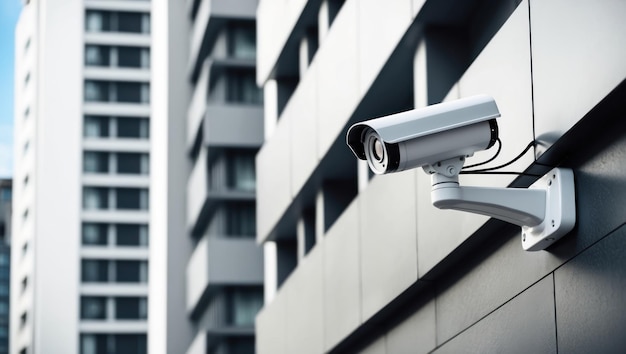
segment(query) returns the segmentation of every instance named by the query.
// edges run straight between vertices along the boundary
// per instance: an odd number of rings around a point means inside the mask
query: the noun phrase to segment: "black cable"
[[[481,169],[469,171],[462,171],[461,173],[469,174],[470,173],[480,173],[485,172],[492,171],[503,168],[512,164],[517,161],[527,153],[530,149],[531,148],[536,145],[536,143],[533,139],[522,152],[513,159],[506,163],[498,166]],[[520,173],[518,174],[522,174],[524,173]]]
[[[541,177],[541,175],[532,174],[528,173],[521,172],[507,171],[461,171],[460,174],[482,174],[503,175],[518,175],[536,177]]]
[[[475,164],[462,167],[463,170],[470,168],[481,166],[486,164],[494,160],[498,157],[500,153],[502,148],[502,144],[500,139],[498,137],[496,141],[498,144],[498,148],[495,154],[489,159],[483,162],[477,163]]]

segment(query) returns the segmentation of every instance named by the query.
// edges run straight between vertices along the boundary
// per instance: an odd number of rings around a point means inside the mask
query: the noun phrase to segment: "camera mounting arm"
[[[451,209],[481,214],[508,222],[520,226],[522,230],[522,245],[524,250],[531,251],[543,250],[569,232],[575,226],[575,198],[573,174],[571,170],[562,168],[555,168],[531,185],[528,189],[524,188],[465,187],[459,185],[458,175],[461,170],[465,159],[461,156],[424,167],[425,171],[431,175],[432,188],[431,197],[433,205],[440,209]]]

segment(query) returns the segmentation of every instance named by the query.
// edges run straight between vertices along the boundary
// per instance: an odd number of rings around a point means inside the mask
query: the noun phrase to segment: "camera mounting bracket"
[[[528,188],[511,188],[467,187],[459,185],[458,176],[464,161],[462,156],[425,167],[424,170],[431,175],[432,190],[431,197],[434,206],[441,209],[450,209],[470,212],[484,215],[502,220],[517,225],[521,227],[522,246],[525,251],[536,251],[545,249],[572,230],[576,222],[574,177],[571,169],[556,168],[540,178]]]

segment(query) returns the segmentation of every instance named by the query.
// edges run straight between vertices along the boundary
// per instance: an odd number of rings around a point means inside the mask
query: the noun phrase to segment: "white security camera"
[[[347,132],[347,143],[357,158],[367,161],[371,169],[377,174],[383,174],[421,167],[431,176],[431,199],[434,206],[441,209],[451,209],[480,214],[499,219],[522,227],[522,249],[530,251],[543,250],[572,230],[576,222],[574,175],[570,169],[556,167],[527,188],[460,187],[458,176],[465,162],[465,158],[477,151],[488,149],[498,140],[498,128],[495,119],[501,115],[492,97],[481,95],[369,120],[352,125]]]
[[[493,98],[486,95],[480,95],[445,103],[432,105],[427,107],[369,120],[352,125],[347,134],[347,143],[357,158],[366,160],[374,173],[383,174],[429,165],[452,158],[470,156],[477,151],[488,149],[495,143],[498,137],[496,118],[501,115]]]

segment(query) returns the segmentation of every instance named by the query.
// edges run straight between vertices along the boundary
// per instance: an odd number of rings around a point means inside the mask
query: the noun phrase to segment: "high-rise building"
[[[260,0],[257,13],[257,82],[264,87],[266,139],[257,156],[257,241],[264,244],[266,301],[256,320],[258,354],[302,353],[621,352],[626,349],[622,334],[626,328],[626,312],[622,303],[626,295],[626,216],[623,205],[626,197],[626,137],[623,118],[626,113],[626,76],[625,3],[621,1],[516,0],[506,1],[476,0],[304,0],[284,1]],[[466,212],[439,210],[432,206],[430,177],[420,169],[374,177],[363,162],[358,163],[346,145],[346,131],[354,122],[478,94],[493,95],[502,115],[498,120],[502,150],[496,159],[483,167],[495,167],[514,159],[530,142],[536,142],[530,152],[500,171],[525,172],[529,175],[461,175],[462,185],[526,187],[554,166],[570,167],[575,174],[577,227],[545,251],[527,252],[522,249],[520,227]],[[478,152],[466,162],[472,164],[488,160],[496,151]]]
[[[262,92],[256,85],[256,0],[194,0],[186,2],[172,0],[154,3],[153,88],[153,131],[152,220],[150,307],[150,336],[149,347],[151,353],[254,353],[254,318],[263,303],[263,267],[262,250],[256,245],[255,198],[255,155],[263,140],[263,115]]]
[[[10,287],[10,259],[11,223],[12,179],[0,179],[0,354],[9,353],[9,323],[10,301],[9,291]]]
[[[16,30],[15,53],[15,151],[11,304],[11,353],[145,353],[147,344],[147,321],[150,166],[150,86],[151,2],[143,0],[115,1],[80,0],[25,0]]]

